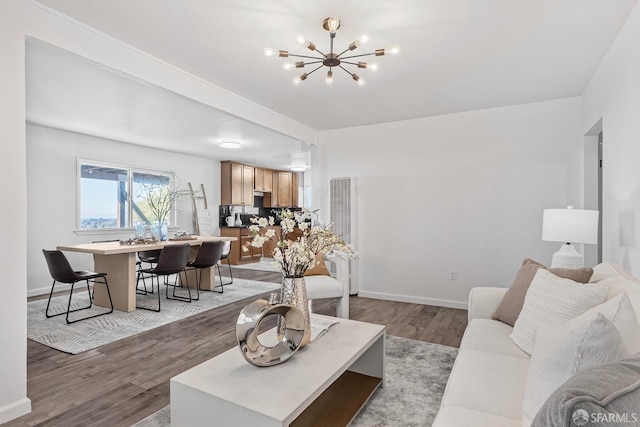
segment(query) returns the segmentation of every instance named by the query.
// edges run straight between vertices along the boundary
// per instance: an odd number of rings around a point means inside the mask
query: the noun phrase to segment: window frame
[[[83,158],[77,158],[76,179],[76,215],[75,228],[74,232],[79,235],[96,235],[117,234],[134,231],[135,227],[132,223],[134,219],[133,198],[132,194],[133,188],[133,181],[134,173],[148,174],[162,176],[169,176],[171,180],[175,179],[176,175],[174,171],[162,171],[146,168],[116,163],[94,160]],[[82,165],[87,165],[120,169],[127,171],[127,207],[128,223],[126,227],[85,229],[81,228],[82,216]],[[177,219],[177,206],[173,206],[169,215],[170,229],[175,227]]]

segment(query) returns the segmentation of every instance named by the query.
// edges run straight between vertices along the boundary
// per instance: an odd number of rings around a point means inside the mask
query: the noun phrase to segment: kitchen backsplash
[[[274,216],[275,221],[275,225],[279,225],[280,222],[278,218],[282,209],[278,208],[268,208],[246,207],[233,206],[219,205],[219,211],[220,227],[225,227],[229,226],[226,220],[228,216],[233,216],[234,220],[234,227],[235,225],[235,220],[238,213],[244,227],[252,224],[250,219],[255,216],[264,217]],[[289,208],[293,211],[298,211],[302,208]]]

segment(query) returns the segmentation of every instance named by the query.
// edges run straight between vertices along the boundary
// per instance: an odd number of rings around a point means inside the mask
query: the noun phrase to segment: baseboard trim
[[[51,290],[51,286],[43,288],[33,289],[27,291],[27,297],[31,297],[49,294]],[[71,284],[56,283],[55,290],[56,293],[62,291],[69,291],[71,287]],[[86,290],[86,284],[79,282],[80,286],[83,286]],[[78,286],[75,287],[78,288]]]
[[[365,291],[361,289],[358,294],[359,296],[369,298],[378,299],[421,304],[468,310],[468,302],[451,300],[428,298],[397,294],[377,292]]]
[[[0,424],[2,424],[20,417],[31,412],[31,400],[26,397],[10,404],[0,407]]]

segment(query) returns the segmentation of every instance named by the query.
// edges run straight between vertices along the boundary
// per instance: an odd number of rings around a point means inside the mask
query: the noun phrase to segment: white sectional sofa
[[[492,316],[507,290],[503,288],[481,287],[472,289],[469,297],[468,326],[464,334],[461,345],[443,396],[440,409],[433,425],[437,427],[473,426],[478,427],[514,427],[523,425],[523,405],[531,357],[517,346],[510,337],[514,328],[497,320],[492,320]],[[640,312],[640,285],[636,279],[630,277],[615,266],[604,264],[594,268],[594,279],[602,280],[602,283],[613,284],[609,299],[621,292],[627,293],[637,316]],[[619,275],[618,279],[612,278],[613,270],[617,271]]]

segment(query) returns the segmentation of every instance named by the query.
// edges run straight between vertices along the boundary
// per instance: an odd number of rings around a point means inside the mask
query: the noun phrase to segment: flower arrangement
[[[156,220],[161,224],[168,219],[170,213],[178,199],[187,196],[196,194],[190,190],[180,190],[180,182],[174,174],[165,173],[161,176],[158,176],[157,179],[146,182],[140,182],[139,194],[138,197],[142,199],[141,205],[141,209],[151,214],[152,218]],[[147,222],[152,223],[148,219]]]
[[[354,256],[353,249],[331,230],[331,224],[319,224],[316,212],[307,210],[293,212],[285,208],[279,214],[282,231],[281,235],[277,236],[275,230],[269,227],[275,224],[275,217],[263,218],[251,217],[252,224],[249,228],[253,236],[250,246],[260,248],[269,240],[275,242],[274,257],[275,265],[279,267],[284,277],[302,277],[307,269],[312,268],[315,264],[315,255],[340,251],[350,256]],[[248,251],[247,246],[242,249]]]

